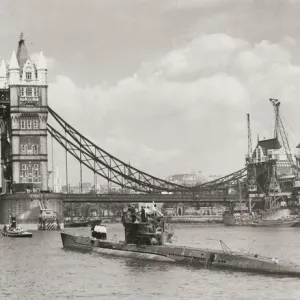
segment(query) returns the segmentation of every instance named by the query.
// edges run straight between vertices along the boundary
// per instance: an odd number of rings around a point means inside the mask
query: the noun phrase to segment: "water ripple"
[[[0,299],[85,299],[163,299],[218,299],[257,300],[278,299],[293,300],[300,299],[299,279],[286,277],[276,277],[238,272],[208,270],[206,269],[180,265],[106,256],[102,256],[96,253],[82,253],[66,250],[62,248],[59,232],[48,232],[40,231],[34,233],[33,239],[18,239],[0,238],[0,268],[1,272],[0,283]],[[177,243],[207,248],[220,248],[219,240],[225,241],[228,246],[235,250],[242,248],[253,251],[265,255],[277,256],[281,259],[292,260],[300,264],[300,228],[239,228],[211,227],[201,227],[190,225],[176,226]],[[112,237],[116,233],[122,238],[122,225],[109,225],[109,233]],[[88,228],[72,229],[81,233],[90,234]]]

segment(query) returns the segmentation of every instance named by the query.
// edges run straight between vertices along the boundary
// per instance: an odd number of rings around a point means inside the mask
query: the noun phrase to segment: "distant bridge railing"
[[[235,194],[231,195],[221,194],[217,195],[183,194],[114,194],[77,194],[69,193],[71,194],[55,193],[20,193],[18,194],[5,194],[5,198],[8,200],[12,200],[17,201],[23,199],[45,201],[57,200],[61,200],[65,203],[140,203],[138,202],[145,203],[155,202],[160,203],[194,203],[199,202],[204,204],[207,203],[235,203],[240,201],[239,197]]]
[[[205,195],[181,194],[93,194],[64,194],[62,197],[64,202],[68,203],[87,203],[92,202],[115,203],[130,203],[147,202],[168,203],[193,202],[210,202],[214,203],[231,202],[238,202],[239,200],[236,195]]]

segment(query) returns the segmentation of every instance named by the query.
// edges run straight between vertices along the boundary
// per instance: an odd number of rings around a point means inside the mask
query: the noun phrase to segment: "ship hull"
[[[80,227],[86,227],[91,223],[87,221],[88,222],[79,222],[69,223],[65,223],[64,226],[65,228]]]
[[[277,263],[273,262],[271,258],[266,258],[258,256],[252,256],[239,253],[227,252],[172,245],[145,245],[127,244],[123,242],[119,242],[103,241],[83,236],[78,236],[62,232],[61,237],[64,248],[82,251],[96,252],[100,254],[134,258],[139,259],[146,259],[169,262],[176,263],[180,263],[205,267],[215,269],[227,269],[267,274],[286,275],[300,277],[300,267],[290,264]]]
[[[31,238],[33,234],[28,232],[18,233],[14,233],[6,232],[2,231],[2,235],[5,237],[21,238]]]
[[[297,227],[300,222],[298,221],[279,221],[265,220],[267,221],[256,222],[252,222],[250,225],[253,227]]]
[[[76,222],[65,222],[64,226],[65,228],[78,227],[87,227],[92,225],[93,224],[100,224],[102,220],[100,219],[96,219],[98,220],[93,220],[78,222],[80,221]]]
[[[252,220],[251,219],[247,220],[235,219],[233,215],[230,212],[226,211],[223,216],[223,222],[225,226],[238,226],[259,227],[300,227],[300,220],[298,219],[279,219],[281,218],[276,219],[272,219]]]
[[[226,226],[239,226],[258,227],[300,227],[300,222],[298,221],[287,221],[267,222],[269,221],[265,222],[264,221],[260,222],[248,221],[250,222],[241,222],[235,221],[237,222],[227,223],[223,224]]]

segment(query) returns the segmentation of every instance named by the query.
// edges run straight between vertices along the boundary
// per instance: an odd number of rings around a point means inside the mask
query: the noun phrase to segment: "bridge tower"
[[[2,133],[5,143],[2,148],[1,158],[3,156],[2,171],[2,192],[7,193],[20,192],[29,189],[48,190],[48,172],[47,149],[47,117],[48,113],[47,92],[47,70],[44,57],[41,50],[37,64],[31,60],[28,54],[23,35],[21,35],[18,45],[17,53],[13,50],[9,64],[6,69],[6,85],[9,92],[9,110],[2,118]]]
[[[36,63],[29,57],[24,38],[22,33],[16,51],[14,49],[9,62],[0,61],[0,96],[1,164],[0,181],[1,185],[0,206],[0,224],[9,222],[9,214],[13,215],[21,226],[31,230],[40,228],[47,229],[52,228],[53,221],[63,227],[63,200],[61,194],[48,194],[48,171],[47,138],[48,96],[47,70],[44,54],[41,50]]]

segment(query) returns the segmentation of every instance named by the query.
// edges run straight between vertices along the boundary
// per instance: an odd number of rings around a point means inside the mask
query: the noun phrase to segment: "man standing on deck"
[[[145,211],[146,217],[151,216],[151,211],[148,205],[145,209]]]
[[[156,217],[162,217],[163,215],[157,208],[156,204],[153,200],[152,214]]]
[[[145,210],[143,206],[141,208],[141,222],[147,222],[147,220]]]

